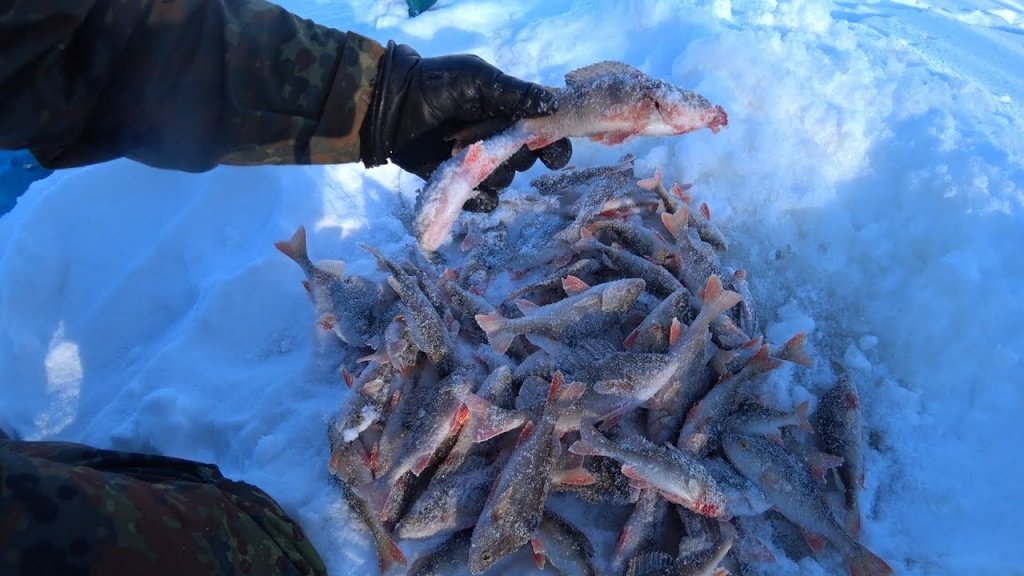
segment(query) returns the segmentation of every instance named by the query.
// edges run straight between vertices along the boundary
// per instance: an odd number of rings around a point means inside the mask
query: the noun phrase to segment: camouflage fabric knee
[[[154,574],[209,575],[234,574],[326,574],[324,563],[301,529],[269,495],[254,486],[224,478],[215,466],[168,457],[102,450],[79,444],[55,442],[28,442],[0,439],[0,575],[127,574],[137,575]]]

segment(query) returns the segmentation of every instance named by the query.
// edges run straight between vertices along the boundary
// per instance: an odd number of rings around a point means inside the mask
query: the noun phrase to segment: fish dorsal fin
[[[603,77],[624,75],[635,76],[644,74],[638,69],[625,63],[616,61],[604,61],[573,70],[565,75],[565,81],[567,86],[577,86],[593,82],[596,79]]]
[[[322,270],[342,279],[345,268],[345,263],[340,260],[328,260],[321,260],[316,263],[316,266]]]
[[[675,562],[675,558],[668,553],[660,552],[645,552],[637,555],[629,561],[630,569],[628,573],[643,574],[657,574],[666,573],[673,569]]]
[[[587,338],[580,341],[577,346],[579,352],[585,355],[585,358],[589,361],[597,362],[620,351],[612,344],[605,340],[596,338]]]
[[[590,289],[590,286],[585,282],[579,278],[573,275],[567,275],[563,280],[562,286],[567,295],[574,296],[582,293]]]
[[[514,501],[511,496],[513,492],[512,490],[506,490],[498,496],[494,506],[493,507],[491,513],[492,518],[496,519],[500,519],[508,515],[513,508],[514,504]],[[500,482],[500,476],[495,480]]]
[[[516,299],[514,302],[518,309],[526,316],[536,312],[540,307],[540,306],[533,302],[528,300],[522,299]]]

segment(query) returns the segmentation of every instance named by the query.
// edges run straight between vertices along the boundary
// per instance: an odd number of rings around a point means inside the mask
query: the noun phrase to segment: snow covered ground
[[[802,381],[827,382],[830,359],[844,363],[861,389],[870,436],[865,543],[903,574],[1024,574],[1021,432],[1024,257],[1024,4],[1015,0],[863,2],[745,0],[499,1],[441,0],[436,8],[410,21],[400,0],[286,0],[285,7],[322,23],[411,44],[425,55],[472,51],[523,78],[559,86],[564,72],[603,59],[621,60],[700,92],[729,110],[730,128],[672,139],[636,140],[614,150],[577,142],[574,165],[608,164],[629,151],[638,156],[638,172],[662,166],[668,179],[693,182],[733,244],[728,258],[745,266],[771,338],[779,343],[798,329],[808,330],[819,363]],[[421,182],[391,166],[367,171],[360,166],[223,168],[199,175],[172,173],[119,161],[53,175],[34,185],[0,221],[0,421],[32,439],[55,438],[215,462],[226,474],[264,487],[298,518],[337,575],[373,570],[372,550],[327,478],[325,424],[344,396],[327,345],[317,340],[299,269],[271,246],[303,223],[308,227],[313,258],[348,258],[350,271],[375,273],[358,241],[389,249],[410,241],[394,212]],[[822,573],[807,561],[774,567],[780,573]]]

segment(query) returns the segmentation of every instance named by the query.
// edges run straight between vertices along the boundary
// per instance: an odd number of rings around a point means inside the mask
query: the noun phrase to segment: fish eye
[[[655,109],[660,111],[660,103],[658,100],[654,100],[654,103]]]

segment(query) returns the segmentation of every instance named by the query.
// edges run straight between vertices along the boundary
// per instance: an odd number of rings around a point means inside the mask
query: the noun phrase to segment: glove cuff
[[[393,153],[394,139],[399,119],[399,112],[405,97],[412,72],[421,60],[420,56],[412,47],[397,44],[393,41],[388,41],[385,54],[381,57],[376,78],[374,82],[374,93],[369,110],[360,132],[360,158],[366,167],[378,166],[386,163]]]

